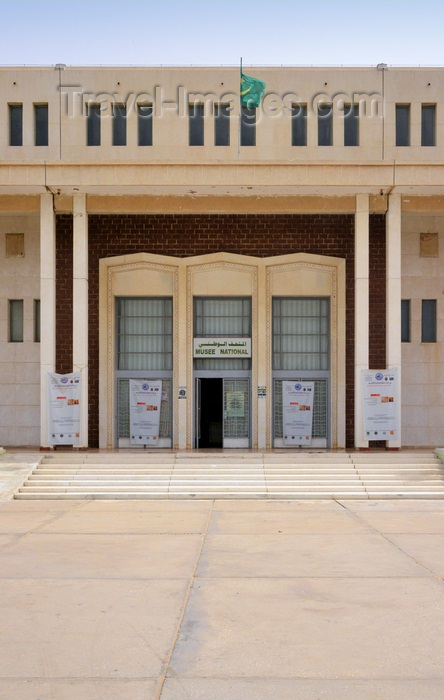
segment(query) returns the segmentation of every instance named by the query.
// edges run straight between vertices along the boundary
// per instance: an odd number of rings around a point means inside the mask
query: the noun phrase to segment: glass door
[[[283,435],[283,409],[282,386],[283,381],[314,381],[314,397],[311,447],[328,447],[329,441],[330,328],[330,299],[326,297],[274,297],[272,306],[273,310],[273,447],[286,447]]]
[[[223,378],[223,448],[250,448],[250,382],[248,378],[243,379],[239,378]]]
[[[202,401],[201,382],[202,380],[199,378],[195,378],[195,392],[194,415],[194,447],[199,449],[201,438],[201,399]]]
[[[250,444],[250,380],[246,378],[196,377],[195,381],[194,436],[194,446],[201,449],[242,448],[248,448]]]
[[[116,368],[115,372],[116,388],[116,447],[135,447],[130,440],[130,398],[129,383],[131,379],[151,381],[162,380],[162,393],[159,432],[159,447],[171,448],[173,444],[172,405],[173,361],[173,302],[171,298],[145,297],[117,297],[116,302]]]

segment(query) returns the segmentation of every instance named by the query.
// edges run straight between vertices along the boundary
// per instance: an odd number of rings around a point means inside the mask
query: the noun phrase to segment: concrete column
[[[178,417],[179,425],[174,427],[174,449],[181,449],[191,448],[193,445],[187,445],[187,411],[191,411],[193,406],[194,386],[187,386],[187,365],[192,348],[187,346],[187,292],[186,283],[187,269],[185,264],[181,264],[178,271],[179,277],[178,294],[174,310],[175,316],[177,313],[178,331],[178,350],[174,354],[174,361],[178,363],[177,373],[175,372],[178,382],[178,386],[173,386],[173,403],[178,401]],[[179,387],[186,387],[186,398],[178,399],[178,391]],[[192,432],[194,427],[192,423]]]
[[[387,368],[397,369],[398,379],[398,396],[397,407],[398,413],[397,420],[399,428],[397,440],[390,441],[387,445],[391,448],[401,448],[401,442],[401,194],[390,194],[386,222],[386,362]]]
[[[79,447],[88,447],[88,441],[88,221],[86,207],[86,195],[74,195],[73,202],[73,371],[81,373],[81,397],[80,406],[81,410]]]
[[[369,195],[359,193],[356,197],[355,224],[355,312],[354,337],[355,359],[355,409],[354,413],[355,421],[355,448],[368,448],[368,441],[364,439],[362,401],[361,370],[368,369],[369,363]]]
[[[47,448],[49,444],[48,433],[48,395],[47,380],[48,372],[54,372],[56,359],[56,297],[55,274],[55,216],[53,208],[53,195],[46,193],[40,196],[40,296],[41,318],[40,367],[40,446]]]
[[[253,357],[253,362],[257,362],[257,386],[252,386],[252,401],[257,401],[257,417],[258,421],[257,430],[257,445],[252,444],[252,448],[261,450],[272,447],[266,443],[267,433],[267,398],[263,397],[259,398],[258,386],[266,386],[266,391],[271,397],[272,387],[267,385],[267,344],[264,340],[267,338],[266,273],[266,269],[265,265],[258,265],[257,315],[257,357]],[[269,415],[268,420],[273,420]]]

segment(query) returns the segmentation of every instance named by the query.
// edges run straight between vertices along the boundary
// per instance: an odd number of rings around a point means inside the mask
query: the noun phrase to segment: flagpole
[[[239,106],[238,129],[238,160],[240,160],[240,151],[241,129],[241,95],[242,73],[242,57],[240,57],[240,66],[239,89]]]

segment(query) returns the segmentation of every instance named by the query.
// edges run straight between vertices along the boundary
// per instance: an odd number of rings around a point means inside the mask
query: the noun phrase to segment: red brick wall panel
[[[353,447],[354,440],[354,217],[350,215],[284,215],[278,214],[262,215],[155,215],[116,215],[89,215],[89,349],[90,359],[89,372],[90,382],[89,433],[91,446],[95,448],[98,444],[98,269],[100,258],[143,252],[183,257],[194,256],[216,252],[225,252],[264,257],[303,252],[344,258],[346,262],[346,394],[347,398],[346,417],[347,447]],[[57,335],[57,362],[62,371],[71,371],[72,365],[72,217],[68,215],[57,216],[57,323],[59,327]],[[375,329],[374,341],[378,346],[371,352],[372,362],[385,357],[385,323],[381,288],[385,250],[383,237],[384,217],[371,217],[371,327]]]
[[[72,321],[73,307],[73,256],[72,252],[73,244],[73,228],[71,215],[57,216],[56,257],[56,372],[63,374],[72,372],[73,362],[73,325]]]

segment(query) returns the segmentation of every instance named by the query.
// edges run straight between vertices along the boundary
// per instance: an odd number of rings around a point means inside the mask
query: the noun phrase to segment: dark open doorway
[[[200,409],[199,414],[200,418],[200,428],[199,433],[200,437],[198,447],[201,448],[223,448],[223,378],[202,378],[200,381]]]

